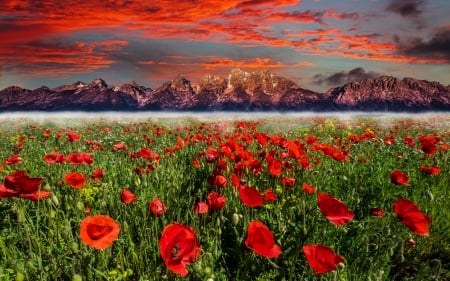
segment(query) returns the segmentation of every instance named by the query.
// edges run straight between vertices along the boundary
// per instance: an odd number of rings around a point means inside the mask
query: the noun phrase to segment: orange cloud
[[[84,73],[93,71],[110,66],[115,62],[108,54],[109,51],[116,51],[129,42],[122,40],[107,40],[103,41],[89,43],[77,42],[70,45],[55,44],[34,42],[26,44],[18,45],[15,49],[1,48],[0,53],[2,54],[3,60],[9,70],[21,73],[30,73],[38,75],[63,75],[69,73]]]
[[[420,57],[412,52],[400,52],[396,44],[386,41],[376,34],[353,35],[359,28],[341,30],[337,25],[329,26],[326,20],[360,20],[361,16],[356,13],[342,13],[332,9],[318,11],[291,9],[293,5],[302,3],[298,0],[239,0],[171,1],[167,0],[149,1],[106,0],[102,1],[54,0],[33,1],[29,0],[2,0],[0,4],[0,59],[3,65],[3,71],[13,71],[35,73],[53,73],[57,76],[63,72],[72,73],[90,72],[113,65],[117,59],[111,54],[121,52],[134,39],[144,41],[148,39],[174,39],[225,44],[237,48],[263,47],[295,50],[306,55],[330,55],[365,60],[379,60],[395,62],[427,62],[438,63],[445,62],[445,58],[432,58]],[[272,58],[253,58],[237,60],[221,57],[218,50],[216,56],[194,62],[192,57],[187,59],[183,57],[145,58],[130,58],[132,62],[142,60],[136,64],[142,68],[158,67],[164,71],[172,66],[184,66],[183,70],[193,72],[230,67],[255,68],[284,68],[297,66],[312,66],[307,62],[301,62],[286,64]],[[91,41],[96,32],[108,34],[108,38],[125,38],[130,40],[103,40]],[[320,28],[309,30],[304,29],[305,24],[309,28],[320,26]],[[288,22],[290,30],[282,30]],[[54,38],[59,38],[63,42],[57,42]],[[73,33],[77,35],[76,39],[72,39]],[[130,45],[126,50],[133,50]]]
[[[215,60],[199,64],[207,69],[213,69],[222,67],[233,68],[246,68],[251,69],[274,68],[278,68],[285,67],[288,66],[278,61],[273,61],[269,58],[258,58],[246,60],[234,60],[226,58],[219,58]]]

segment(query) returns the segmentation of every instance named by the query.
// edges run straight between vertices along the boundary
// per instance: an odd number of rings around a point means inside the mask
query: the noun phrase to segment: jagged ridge
[[[226,78],[210,74],[193,83],[181,75],[155,89],[148,88],[139,85],[134,81],[118,87],[108,86],[104,80],[96,79],[88,84],[79,81],[69,85],[64,85],[51,89],[44,86],[34,90],[28,90],[15,86],[11,86],[0,91],[0,111],[33,110],[53,111],[58,110],[83,110],[87,111],[112,110],[244,110],[307,110],[326,111],[330,110],[397,111],[450,110],[450,87],[439,83],[409,78],[400,79],[388,76],[354,82],[320,93],[301,88],[292,81],[274,74],[266,70],[250,73],[235,68]]]

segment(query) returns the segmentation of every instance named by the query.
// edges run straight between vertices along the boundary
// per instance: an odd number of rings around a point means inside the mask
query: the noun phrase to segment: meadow
[[[450,115],[376,116],[292,115],[219,117],[207,115],[200,117],[123,117],[107,118],[92,116],[85,118],[23,118],[9,115],[0,125],[0,280],[353,280],[450,280],[450,130]]]

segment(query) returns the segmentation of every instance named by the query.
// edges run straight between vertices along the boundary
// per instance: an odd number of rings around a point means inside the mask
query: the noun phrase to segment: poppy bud
[[[50,210],[49,214],[49,218],[53,219],[54,218],[56,217],[56,212],[54,210]]]
[[[78,243],[74,242],[71,244],[71,248],[74,253],[78,253],[79,251],[79,247]]]
[[[384,210],[383,210],[379,208],[370,208],[369,210],[369,214],[372,216],[383,217],[385,216],[385,214]]]
[[[157,216],[162,216],[167,210],[168,209],[166,205],[158,198],[154,198],[149,204],[148,208],[152,215]]]
[[[56,206],[60,205],[59,204],[59,200],[58,197],[53,194],[52,194],[51,198],[51,202]]]
[[[84,210],[84,203],[82,201],[78,201],[76,204],[77,209],[82,210]]]
[[[194,213],[197,214],[204,214],[208,213],[209,209],[209,207],[205,202],[199,201],[194,206]]]
[[[214,162],[215,158],[216,157],[212,154],[207,154],[205,157],[207,163],[211,163]]]
[[[204,271],[205,275],[210,276],[212,274],[212,270],[211,267],[206,267]]]

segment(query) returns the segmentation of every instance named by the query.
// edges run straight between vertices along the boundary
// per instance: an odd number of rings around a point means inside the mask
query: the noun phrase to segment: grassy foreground
[[[38,123],[20,120],[4,122],[0,125],[0,251],[0,280],[349,280],[450,280],[450,145],[450,115],[424,119],[400,118],[385,120],[366,118],[350,120],[319,116],[314,117],[242,120],[213,120],[206,122],[190,119],[181,120],[95,121],[62,124],[54,122]],[[106,238],[116,226],[96,225],[82,231],[82,222],[97,215],[109,216],[119,228],[118,237]],[[322,252],[308,260],[304,245],[324,245],[336,255],[332,261]],[[187,226],[190,232],[172,236],[162,233],[171,224]],[[394,211],[394,203],[407,198],[417,206]],[[249,227],[254,220],[261,222],[269,229],[254,231]],[[326,194],[335,199],[319,204],[319,197]],[[86,179],[69,177],[70,173],[82,174]],[[186,268],[188,273],[174,267],[173,262]],[[179,239],[175,244],[160,242],[164,240]],[[27,185],[31,182],[38,185],[37,191]],[[24,171],[27,176],[19,175],[16,171]]]

